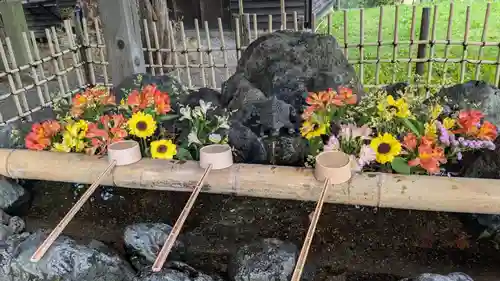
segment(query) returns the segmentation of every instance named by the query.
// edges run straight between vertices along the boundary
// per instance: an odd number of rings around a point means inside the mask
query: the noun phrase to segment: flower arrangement
[[[411,87],[402,93],[390,94],[383,90],[370,92],[362,100],[347,87],[307,93],[299,133],[307,142],[309,150],[306,165],[313,166],[315,155],[326,150],[338,150],[350,155],[352,170],[357,171],[377,171],[406,174],[448,174],[453,164],[460,164],[466,154],[473,151],[494,150],[498,131],[495,125],[485,119],[484,114],[477,109],[453,110],[443,105],[445,101],[433,96],[427,97]],[[219,143],[228,143],[229,113],[201,99],[197,105],[179,105],[175,113],[172,107],[170,95],[154,85],[146,85],[128,92],[125,97],[117,104],[114,96],[107,88],[99,87],[90,88],[72,98],[72,104],[55,119],[34,124],[25,138],[25,144],[28,149],[84,153],[95,155],[105,154],[109,144],[126,139],[133,139],[139,141],[144,156],[161,159],[177,159],[184,160],[197,159],[200,146]],[[164,125],[173,120],[174,128]],[[178,131],[175,126],[183,128]]]
[[[418,95],[418,91],[410,90],[395,97],[383,91],[372,92],[355,106],[346,107],[345,104],[329,104],[336,109],[325,110],[320,107],[311,109],[310,99],[317,100],[318,94],[310,93],[308,99],[302,128],[308,128],[312,122],[307,118],[317,115],[322,116],[326,113],[327,117],[317,125],[317,130],[311,135],[306,129],[304,136],[309,139],[309,145],[314,148],[310,156],[309,160],[322,150],[340,150],[350,155],[353,170],[357,171],[370,170],[408,174],[425,174],[434,175],[447,173],[446,165],[457,163],[462,160],[464,153],[479,150],[495,150],[494,142],[498,132],[496,126],[484,119],[484,115],[480,111],[473,109],[458,111],[445,110],[439,101]],[[340,109],[344,109],[343,115],[333,115]],[[337,131],[327,130],[331,126],[337,127]],[[318,140],[319,135],[323,137]]]
[[[127,139],[133,139],[139,141],[143,156],[161,159],[196,159],[198,148],[203,145],[214,143],[227,143],[227,136],[223,130],[229,128],[228,116],[224,111],[222,115],[214,114],[216,108],[209,102],[199,101],[199,106],[192,108],[188,106],[180,106],[180,115],[173,114],[169,94],[160,90],[154,85],[145,85],[139,89],[129,90],[117,106],[115,102],[115,97],[107,88],[101,87],[90,88],[73,96],[71,105],[57,105],[60,109],[56,119],[33,124],[31,130],[25,137],[25,146],[32,150],[47,150],[61,152],[70,152],[85,153],[91,155],[104,155],[111,143]],[[186,120],[189,133],[185,138],[177,136],[163,127],[162,123],[173,119],[181,121]],[[213,118],[207,115],[212,114]]]

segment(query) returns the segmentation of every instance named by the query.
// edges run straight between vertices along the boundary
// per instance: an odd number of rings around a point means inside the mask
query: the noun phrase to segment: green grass
[[[452,41],[463,41],[464,37],[467,5],[471,5],[469,37],[469,42],[481,42],[487,1],[481,0],[473,1],[455,1],[452,22]],[[459,63],[447,63],[446,68],[442,62],[433,62],[430,76],[427,62],[423,77],[424,81],[435,85],[441,84],[444,77],[447,83],[459,83],[461,67]],[[431,4],[427,3],[416,7],[415,37],[418,41],[422,7],[437,5],[436,34],[436,40],[446,40],[450,6],[449,1],[435,1]],[[401,81],[408,81],[408,63],[400,63],[382,62],[380,67],[378,84],[386,84]],[[378,41],[378,33],[380,9],[376,8],[364,9],[364,43],[374,43]],[[487,31],[486,42],[500,42],[500,2],[496,1],[491,7]],[[398,33],[399,41],[409,41],[412,16],[412,6],[403,5],[399,7]],[[351,10],[347,11],[348,44],[358,44],[360,39],[360,10]],[[382,42],[392,42],[394,38],[395,6],[385,6],[382,24]],[[332,33],[342,46],[345,41],[344,34],[344,21],[343,12],[336,12],[332,16]],[[495,82],[496,65],[481,65],[478,79],[491,83]],[[368,85],[376,84],[375,74],[376,70],[376,64],[364,64],[363,75],[363,84]],[[498,45],[483,47],[482,60],[496,61],[500,49]],[[448,57],[456,59],[462,58],[464,48],[460,45],[450,45]],[[476,64],[466,63],[464,81],[476,78]],[[392,59],[393,53],[393,46],[380,46],[380,59]],[[409,58],[409,43],[401,43],[398,47],[397,58]],[[377,46],[369,46],[364,48],[364,60],[377,58]],[[467,51],[467,59],[478,59],[479,46],[468,46]],[[445,46],[436,44],[434,48],[434,58],[444,58]],[[358,61],[360,52],[358,48],[349,48],[348,59]],[[326,18],[319,23],[318,32],[327,32]],[[417,58],[417,46],[414,45],[411,57]],[[430,35],[432,33],[432,25],[434,10],[432,8],[431,13]],[[360,65],[355,63],[356,72],[360,75]],[[415,70],[415,63],[412,62],[411,71],[412,75]],[[427,47],[427,57],[429,54],[429,47]]]

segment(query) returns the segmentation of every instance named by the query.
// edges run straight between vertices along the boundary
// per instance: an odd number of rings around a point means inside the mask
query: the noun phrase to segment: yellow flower
[[[70,123],[66,125],[66,132],[70,134],[72,138],[84,138],[86,134],[88,129],[88,125],[86,121],[82,120],[78,120],[80,121]]]
[[[151,152],[152,158],[159,159],[172,159],[175,154],[176,156],[177,149],[175,144],[173,144],[171,140],[157,140],[159,141],[155,141],[151,142]]]
[[[156,130],[157,127],[156,122],[150,114],[146,114],[142,112],[134,113],[127,123],[130,134],[134,135],[141,138],[146,138],[152,136]]]
[[[390,119],[394,116],[401,118],[406,118],[410,116],[411,112],[409,111],[409,107],[405,100],[402,98],[395,100],[393,96],[392,95],[388,95],[385,101],[380,102],[377,107],[382,114],[387,113],[385,114],[390,113],[384,117],[388,118],[386,119]]]
[[[437,138],[437,127],[435,122],[424,123],[424,134],[425,136],[434,140]]]
[[[72,148],[63,142],[60,143],[54,143],[53,146],[52,151],[61,152],[70,152]]]
[[[373,139],[370,143],[370,147],[375,151],[376,155],[376,162],[383,164],[392,162],[395,157],[401,153],[402,148],[400,142],[392,135],[388,133],[384,133],[383,135],[379,135],[378,137]]]
[[[443,125],[445,129],[450,130],[455,127],[456,122],[455,119],[454,119],[447,117],[443,119]]]
[[[326,124],[320,124],[316,122],[310,121],[304,121],[300,130],[302,136],[309,140],[310,139],[326,134],[327,127]]]
[[[436,104],[430,109],[431,120],[436,120],[439,116],[443,110],[443,107],[441,105],[437,104]]]

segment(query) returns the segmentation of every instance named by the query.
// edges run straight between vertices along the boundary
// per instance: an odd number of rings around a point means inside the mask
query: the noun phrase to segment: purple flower
[[[460,137],[458,141],[461,146],[466,148],[475,149],[486,149],[493,150],[496,148],[494,143],[492,141],[474,140],[466,140],[462,137]]]
[[[446,146],[449,146],[450,144],[451,139],[447,129],[443,126],[441,122],[437,121],[436,122],[436,123],[440,132],[440,136],[439,138],[440,142]]]
[[[455,155],[457,156],[457,160],[460,161],[461,161],[463,156],[461,152],[459,152]]]

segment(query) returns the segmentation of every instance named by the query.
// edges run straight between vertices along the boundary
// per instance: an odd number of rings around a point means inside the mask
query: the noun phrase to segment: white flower
[[[202,115],[206,115],[208,110],[212,108],[212,102],[205,103],[205,101],[200,99],[199,103],[200,105],[201,112],[204,114]]]
[[[188,146],[194,143],[202,145],[200,144],[202,144],[197,135],[196,132],[192,131],[191,131],[188,136]]]
[[[229,117],[227,116],[218,116],[218,115],[216,116],[217,122],[217,128],[220,128],[229,129],[229,120],[228,122]]]
[[[340,148],[340,143],[337,137],[333,135],[331,135],[327,143],[324,147],[324,151],[332,151],[339,150]]]
[[[360,150],[358,161],[358,164],[362,167],[366,165],[371,163],[371,162],[376,160],[376,154],[374,150],[368,145],[363,145]]]
[[[188,106],[184,107],[181,107],[179,111],[181,115],[180,119],[178,120],[192,120],[191,112],[191,108]]]
[[[359,137],[361,137],[361,139],[370,139],[370,134],[371,136],[372,130],[366,125],[361,126],[363,127],[357,127],[356,125],[352,124],[349,124],[345,125],[341,125],[341,128],[339,133],[339,137],[346,140],[355,139]]]
[[[222,139],[221,135],[219,134],[218,134],[213,133],[208,136],[209,141],[211,141],[213,143],[221,143]]]
[[[205,119],[205,115],[204,115],[200,106],[196,106],[193,110],[192,112],[192,116],[197,119],[201,119],[201,120]]]

